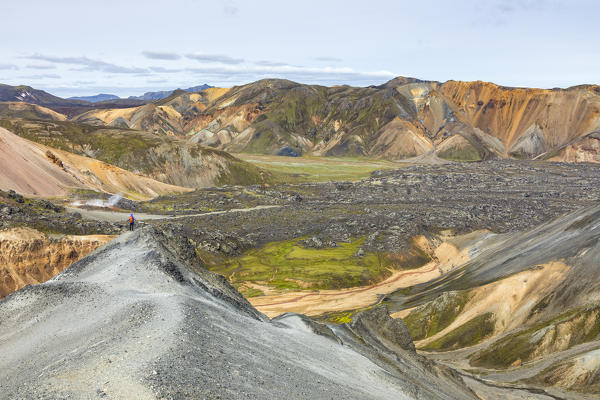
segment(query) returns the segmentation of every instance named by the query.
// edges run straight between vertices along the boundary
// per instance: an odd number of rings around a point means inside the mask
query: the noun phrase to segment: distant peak
[[[93,103],[98,102],[109,100],[113,100],[120,99],[120,97],[112,94],[106,94],[102,93],[100,94],[89,96],[79,96],[69,97],[68,100],[79,100],[93,102]]]

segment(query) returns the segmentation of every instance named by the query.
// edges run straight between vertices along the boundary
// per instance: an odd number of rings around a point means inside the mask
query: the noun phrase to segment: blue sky
[[[108,93],[124,96],[140,94],[146,91],[187,87],[205,83],[217,86],[230,86],[267,78],[285,78],[304,83],[366,85],[379,84],[399,75],[434,80],[485,80],[508,86],[565,87],[583,83],[600,83],[600,25],[597,21],[600,10],[600,2],[589,0],[545,0],[383,1],[379,0],[311,1],[170,0],[43,1],[2,2],[0,83],[27,84],[61,96]]]

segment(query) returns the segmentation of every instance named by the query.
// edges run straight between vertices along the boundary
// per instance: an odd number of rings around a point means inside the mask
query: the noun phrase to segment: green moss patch
[[[239,287],[246,282],[254,282],[282,290],[317,289],[333,289],[367,285],[383,279],[391,275],[385,258],[369,252],[363,257],[353,257],[364,242],[365,238],[360,238],[348,243],[340,243],[337,247],[321,249],[305,248],[299,243],[302,238],[292,240],[269,243],[262,248],[248,251],[244,255],[230,259],[222,263],[209,266],[210,270],[221,274],[228,278],[234,286]]]
[[[244,297],[248,298],[262,296],[264,295],[264,292],[262,290],[251,288],[247,288],[249,289],[242,290],[241,293]]]
[[[362,311],[368,310],[375,307],[378,304],[375,304],[370,306],[353,310],[326,313],[319,318],[319,320],[335,324],[346,324],[351,322],[355,314]]]

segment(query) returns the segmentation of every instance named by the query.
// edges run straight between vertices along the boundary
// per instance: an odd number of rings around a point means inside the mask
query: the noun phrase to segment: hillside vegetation
[[[0,126],[22,137],[47,146],[96,159],[168,184],[193,188],[230,184],[251,184],[267,182],[272,178],[272,174],[240,160],[223,151],[206,148],[200,145],[169,137],[157,135],[138,130],[100,127],[68,121],[51,121],[12,119],[0,120]]]
[[[493,158],[536,158],[572,161],[599,161],[600,87],[592,85],[553,90],[503,87],[492,83],[448,81],[444,83],[406,78],[396,78],[381,86],[363,87],[306,85],[284,80],[264,80],[228,89],[211,88],[197,93],[178,91],[154,104],[116,112],[97,110],[78,116],[76,120],[147,129],[159,133],[187,137],[192,141],[231,152],[293,156],[308,154],[323,156],[364,156],[396,160],[434,154],[442,158],[455,161],[474,161]]]

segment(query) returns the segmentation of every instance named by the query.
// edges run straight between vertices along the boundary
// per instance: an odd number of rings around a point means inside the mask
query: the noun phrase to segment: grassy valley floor
[[[284,182],[319,182],[342,181],[354,181],[369,177],[372,172],[378,170],[397,169],[409,164],[376,159],[357,158],[319,157],[313,156],[291,157],[268,155],[262,155],[239,153],[234,156],[270,172],[286,175],[276,177]]]

